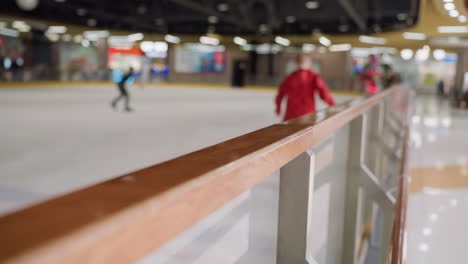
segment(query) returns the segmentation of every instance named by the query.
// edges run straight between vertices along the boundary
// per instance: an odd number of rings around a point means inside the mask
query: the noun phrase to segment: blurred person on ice
[[[281,116],[281,105],[284,97],[287,101],[286,111],[283,120],[285,121],[299,117],[306,114],[316,112],[316,107],[314,94],[319,94],[321,99],[331,106],[335,104],[327,86],[321,76],[311,70],[312,64],[311,56],[306,54],[299,54],[296,59],[298,69],[287,77],[280,85],[276,98],[276,114]]]
[[[129,105],[130,101],[130,97],[126,87],[127,82],[128,83],[133,83],[135,74],[133,67],[130,67],[128,72],[122,75],[123,74],[119,71],[115,71],[114,74],[114,80],[118,86],[119,92],[120,93],[118,97],[113,100],[112,100],[111,104],[112,108],[116,109],[118,102],[122,99],[124,99],[125,105],[124,111],[130,112],[134,110]]]

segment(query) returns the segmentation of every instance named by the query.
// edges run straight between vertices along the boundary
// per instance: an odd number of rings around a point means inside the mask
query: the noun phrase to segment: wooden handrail
[[[277,124],[177,158],[47,201],[0,218],[0,262],[31,263],[126,263],[138,260],[210,214],[243,192],[249,189],[299,155],[390,95],[395,91],[391,89],[374,96],[347,102],[287,124]]]
[[[390,264],[404,264],[405,262],[404,256],[406,244],[405,246],[406,221],[407,217],[408,192],[407,159],[408,151],[408,147],[409,129],[410,128],[406,127],[405,132],[403,148],[402,155],[402,161],[403,163],[401,167],[400,174],[402,176],[400,180],[400,188],[396,207],[395,212],[396,212],[394,220],[392,239],[391,259]]]

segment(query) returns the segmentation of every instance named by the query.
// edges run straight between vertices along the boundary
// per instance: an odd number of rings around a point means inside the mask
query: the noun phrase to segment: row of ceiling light
[[[413,55],[416,61],[421,61],[419,62],[425,61],[429,59],[431,52],[430,54],[431,48],[427,45],[426,45],[422,48],[417,50],[416,53],[413,50],[409,49],[405,49],[401,50],[400,55],[404,60],[409,60],[413,58]],[[432,53],[434,59],[440,61],[445,59],[448,54],[447,54],[445,50],[441,49],[435,49]]]
[[[51,41],[57,41],[61,39],[64,41],[73,41],[77,43],[81,43],[84,47],[89,47],[92,40],[96,41],[101,38],[108,38],[109,43],[116,45],[122,44],[133,45],[133,42],[144,40],[144,34],[140,33],[136,33],[125,36],[110,36],[109,32],[105,30],[86,31],[81,34],[73,36],[67,33],[67,26],[49,26],[45,34]],[[15,37],[19,36],[19,32],[29,32],[32,27],[23,21],[14,21],[12,24],[12,29],[7,28],[6,22],[0,22],[0,34]],[[142,41],[141,46],[142,50],[150,50],[150,47],[156,47],[157,50],[162,49],[161,43],[165,43],[167,49],[167,42],[177,44],[181,42],[181,38],[168,34],[163,38],[166,42],[154,42]],[[351,44],[336,44],[332,45],[332,41],[324,36],[319,37],[319,43],[327,47],[329,51],[347,51],[352,49]],[[367,36],[361,35],[358,40],[363,43],[378,45],[383,45],[387,42],[385,38]],[[461,33],[468,32],[468,27],[464,26],[447,26],[438,28],[439,32],[444,33]],[[404,32],[402,38],[416,40],[426,40],[426,35],[422,33],[409,32]],[[221,41],[217,38],[208,36],[202,36],[199,40],[201,44],[214,45],[219,45]],[[429,57],[428,45],[424,48],[416,51],[415,58],[420,61],[423,61]],[[275,39],[276,43],[283,46],[291,46],[291,41],[284,37],[278,35]],[[414,52],[409,49],[402,49],[401,56],[404,60],[413,58]],[[233,39],[234,44],[242,46],[248,45],[248,40],[238,36]],[[438,49],[433,51],[434,59],[443,59],[445,56],[445,51]],[[303,44],[302,49],[306,52],[311,52],[317,47],[313,44]]]
[[[23,21],[16,21],[12,22],[12,29],[7,28],[7,23],[0,21],[0,34],[15,37],[19,36],[19,32],[29,32],[32,27]],[[59,41],[59,34],[63,34],[67,32],[67,26],[51,26],[46,30],[46,35],[51,38],[52,41]],[[438,26],[438,33],[468,33],[468,26]],[[386,39],[380,37],[360,36],[358,41],[365,43],[382,45],[386,43]],[[404,39],[417,40],[424,40],[428,37],[424,33],[410,32],[404,32],[402,35]],[[219,45],[219,39],[208,37],[202,37],[200,42],[206,44],[215,45]],[[287,39],[282,37],[276,37],[275,40],[278,44],[285,46],[289,46],[291,42]],[[167,42],[174,43],[180,43],[180,38],[170,35],[166,35]],[[318,40],[325,46],[330,46],[331,42],[326,37],[322,37]],[[102,35],[98,37],[106,37],[109,35],[108,31],[87,31],[90,32],[97,32]],[[142,33],[137,33],[137,35],[133,34],[130,40],[133,38],[141,38]],[[71,40],[69,35],[64,35],[63,40],[67,41]],[[237,44],[236,39],[239,41],[239,36],[233,41]],[[88,35],[92,38],[91,33]],[[93,36],[97,36],[96,34],[92,34]],[[89,39],[94,41],[95,39]]]
[[[467,22],[467,17],[463,15],[461,15],[459,11],[458,12],[455,2],[454,4],[454,0],[442,0],[445,2],[444,5],[444,9],[447,11],[449,16],[455,18],[457,18],[459,22],[463,23]]]

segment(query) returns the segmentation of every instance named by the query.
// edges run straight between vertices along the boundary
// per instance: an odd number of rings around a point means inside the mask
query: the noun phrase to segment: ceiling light
[[[65,34],[62,36],[62,40],[68,42],[72,40],[72,36],[69,34]]]
[[[60,37],[58,34],[54,33],[47,33],[47,31],[45,35],[47,36],[47,37],[51,42],[55,42],[59,41]]]
[[[282,37],[281,36],[277,36],[276,38],[275,36],[275,42],[281,45],[285,46],[289,46],[290,44],[290,40]]]
[[[12,23],[12,27],[16,29],[18,29],[24,27],[26,25],[28,25],[23,21],[15,21]]]
[[[313,44],[303,44],[302,47],[302,51],[305,52],[311,52],[315,50],[316,46]]]
[[[373,55],[384,54],[397,54],[397,49],[393,47],[383,47],[377,46],[379,47],[363,48],[353,48],[352,47],[351,52],[353,56],[366,57],[373,54]]]
[[[406,13],[401,13],[397,14],[397,19],[401,21],[405,21],[408,17],[408,14]]]
[[[87,14],[87,10],[83,8],[78,8],[76,11],[77,15],[80,16],[85,16]]]
[[[229,5],[226,3],[219,3],[217,7],[220,12],[225,12],[229,10]]]
[[[465,16],[459,16],[458,19],[459,22],[463,23],[467,22],[467,17]]]
[[[140,49],[144,52],[146,53],[152,50],[153,50],[153,46],[154,46],[153,42],[149,41],[142,41],[140,44]]]
[[[20,57],[16,59],[16,62],[18,66],[20,66],[24,65],[24,59]]]
[[[418,49],[416,53],[415,58],[416,60],[422,62],[422,61],[426,61],[429,57],[429,50],[424,48],[422,49]]]
[[[455,10],[451,10],[450,12],[449,10],[449,15],[452,17],[457,17],[459,15],[459,11]]]
[[[220,42],[219,39],[211,37],[203,36],[199,38],[200,43],[201,43],[209,45],[219,45]]]
[[[144,39],[144,35],[141,33],[137,33],[129,35],[128,36],[128,40],[131,41],[139,41]]]
[[[168,34],[164,36],[164,38],[166,42],[167,40],[167,42],[177,44],[181,42],[179,41],[181,41],[179,37]]]
[[[128,49],[134,46],[134,41],[129,40],[129,37],[127,36],[109,36],[107,40],[108,44],[111,46],[115,46],[121,48]]]
[[[90,45],[90,41],[86,39],[84,39],[81,41],[81,45],[84,47],[89,47]]]
[[[88,22],[86,22],[89,27],[93,27],[97,25],[97,20],[92,18],[91,18],[86,21]]]
[[[327,38],[322,36],[322,37],[319,38],[319,42],[323,45],[328,47],[329,46],[330,46],[332,42],[331,41],[331,40]]]
[[[373,48],[377,51],[376,52],[392,54],[396,54],[397,53],[397,49],[392,47],[375,47]]]
[[[318,49],[318,52],[321,53],[326,53],[327,52],[327,48],[322,46],[321,45]]]
[[[31,26],[27,25],[24,25],[24,26],[18,29],[18,31],[23,32],[29,32],[31,30]]]
[[[253,51],[255,50],[254,45],[248,44],[240,47],[242,48],[241,49],[245,51]]]
[[[439,26],[438,28],[438,32],[441,33],[468,33],[468,26]]]
[[[5,59],[4,57],[3,64],[4,68],[6,69],[10,69],[12,65],[12,60],[10,58],[6,57]]]
[[[16,30],[11,29],[7,28],[0,28],[0,35],[2,35],[12,37],[17,37],[19,36],[19,32]]]
[[[260,33],[267,33],[269,30],[269,28],[267,24],[261,24],[260,23],[259,28]]]
[[[208,18],[208,22],[213,24],[218,23],[219,20],[217,16],[209,16]]]
[[[165,25],[164,24],[165,22],[163,18],[158,18],[154,20],[155,24],[159,26]]]
[[[386,43],[386,39],[385,38],[373,37],[361,35],[359,38],[359,41],[363,43],[373,44],[377,44],[382,45]]]
[[[147,11],[147,10],[146,6],[142,4],[143,5],[138,6],[137,9],[137,13],[141,15],[145,14]]]
[[[147,53],[154,52],[160,52],[164,53],[167,52],[168,48],[168,44],[165,42],[159,41],[155,42],[149,41],[144,41],[140,43],[140,48],[143,52]]]
[[[207,30],[207,34],[214,34],[216,30],[216,27],[212,25],[208,26]]]
[[[12,23],[12,27],[16,29],[21,32],[29,32],[31,30],[31,26],[26,23],[23,21],[15,21]]]
[[[449,2],[453,2],[453,0],[442,0],[447,3]]]
[[[65,26],[49,26],[47,30],[47,32],[61,34],[65,33],[67,31],[67,27]]]
[[[154,51],[159,52],[167,52],[168,50],[168,44],[165,42],[161,41],[157,41],[152,44],[154,44],[153,47]]]
[[[109,36],[109,32],[106,30],[95,30],[91,31],[87,31],[83,32],[84,37],[89,40],[94,41],[96,41],[100,38],[104,38]]]
[[[83,41],[83,36],[81,35],[75,35],[73,39],[75,43],[81,43],[82,39]]]
[[[402,58],[402,59],[406,60],[410,60],[413,56],[413,51],[410,49],[405,49],[401,50],[400,54]]]
[[[402,34],[404,39],[419,40],[425,40],[426,38],[426,34],[422,33],[409,32],[405,32]]]
[[[296,17],[294,16],[287,16],[286,19],[287,24],[288,23],[292,23],[296,22]]]
[[[351,44],[334,44],[336,45],[331,45],[329,48],[330,51],[334,52],[345,51],[349,51],[351,48],[352,47]]]
[[[258,45],[252,49],[252,48],[249,49],[254,50],[259,54],[275,54],[282,50],[282,46],[277,44],[272,44],[264,43],[259,45]],[[250,45],[245,45],[247,46],[243,46],[244,51],[245,50],[248,50]],[[247,48],[244,48],[245,47]]]
[[[247,40],[243,38],[236,36],[233,40],[235,44],[242,46],[246,45],[247,44]]]
[[[317,1],[307,1],[305,5],[306,5],[306,8],[311,9],[317,9],[319,6],[319,2]]]
[[[26,11],[31,11],[35,9],[38,5],[39,4],[39,0],[16,0],[16,3],[19,8]]]
[[[455,8],[455,5],[452,3],[445,3],[444,6],[445,9],[449,11],[452,10],[456,9]]]
[[[340,32],[347,32],[349,29],[349,25],[345,24],[343,24],[338,27],[338,28]]]

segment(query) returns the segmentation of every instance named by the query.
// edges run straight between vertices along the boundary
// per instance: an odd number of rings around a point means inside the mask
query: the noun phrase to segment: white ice
[[[117,95],[117,88],[110,86],[69,86],[22,88],[0,88],[0,215],[14,210],[145,167],[185,154],[261,128],[280,121],[273,113],[274,91],[261,91],[226,89],[207,89],[188,87],[176,87],[152,86],[143,88],[137,87],[130,88],[134,112],[128,113],[111,110],[110,100]],[[338,101],[346,100],[345,96],[335,96]],[[325,107],[322,102],[318,107]]]

